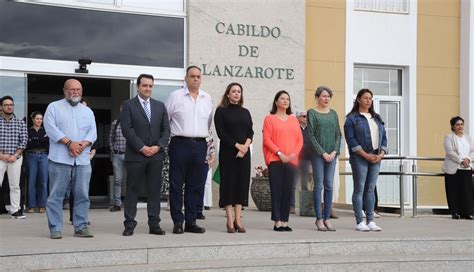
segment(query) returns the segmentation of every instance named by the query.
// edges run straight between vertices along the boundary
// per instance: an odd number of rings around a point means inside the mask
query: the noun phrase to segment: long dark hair
[[[276,103],[281,95],[285,94],[288,95],[289,99],[289,105],[287,109],[286,110],[286,114],[290,115],[292,114],[291,105],[291,100],[290,96],[288,92],[284,90],[280,90],[282,91],[277,92],[273,101],[272,108],[270,112],[271,114],[275,114],[277,112],[277,108]]]
[[[227,86],[224,94],[219,105],[219,107],[226,108],[230,103],[228,96],[232,87],[235,86],[239,86],[241,90],[241,97],[237,105],[241,107],[243,106],[243,87],[238,83],[234,82],[232,83],[231,83]]]
[[[358,99],[359,99],[366,93],[370,93],[370,94],[373,98],[373,92],[366,88],[359,90],[359,92],[358,92],[355,100],[354,101],[353,107],[349,113],[345,116],[348,116],[353,113],[359,112],[359,104]],[[374,104],[372,103],[370,108],[369,109],[369,113],[373,116],[371,117],[379,119],[380,122],[383,122],[379,114],[376,113],[374,109]]]

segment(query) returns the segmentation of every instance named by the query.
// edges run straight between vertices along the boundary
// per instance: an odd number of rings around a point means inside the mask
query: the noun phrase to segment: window
[[[6,75],[0,72],[0,98],[6,95],[11,96],[14,100],[14,113],[18,119],[23,119],[25,116],[26,87],[25,84],[25,76],[19,72],[17,75]]]
[[[390,155],[400,155],[400,135],[401,121],[400,123],[402,95],[402,76],[403,70],[399,68],[364,66],[356,66],[354,69],[354,97],[361,88],[368,88],[374,93],[374,105],[375,109],[381,116],[385,123],[385,127],[387,131],[388,145]]]
[[[150,66],[177,68],[184,68],[184,35],[184,18],[133,14],[60,7],[12,2],[0,2],[0,38],[0,56],[75,61],[82,57],[87,57],[92,59],[94,63],[103,63]]]
[[[354,9],[357,10],[371,11],[380,12],[399,13],[403,13],[407,14],[409,11],[408,0],[354,0]]]
[[[381,68],[359,67],[354,67],[354,94],[357,94],[358,91],[363,88],[367,88],[374,92],[374,95],[393,96],[402,96],[401,90],[402,92],[401,84],[402,70],[400,69]]]

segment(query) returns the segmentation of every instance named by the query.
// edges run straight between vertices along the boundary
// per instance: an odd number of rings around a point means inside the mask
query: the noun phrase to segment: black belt
[[[115,154],[122,155],[120,154],[125,154],[125,152],[113,150],[113,153]]]
[[[176,136],[171,137],[174,139],[182,140],[186,140],[195,142],[206,141],[206,138],[200,137],[192,137]]]

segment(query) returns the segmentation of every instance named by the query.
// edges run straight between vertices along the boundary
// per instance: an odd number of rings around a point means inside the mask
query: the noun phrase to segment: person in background
[[[89,155],[90,148],[97,138],[96,124],[94,114],[91,109],[80,103],[83,92],[82,84],[77,79],[67,79],[64,84],[64,98],[49,104],[44,117],[44,128],[50,139],[49,162],[50,193],[46,205],[46,210],[51,239],[61,239],[63,227],[63,202],[69,183],[74,193],[74,212],[73,216],[74,236],[86,238],[94,236],[88,227],[88,213],[90,204],[89,195],[89,187],[92,169]]]
[[[14,99],[10,96],[5,96],[1,99],[3,114],[0,118],[0,176],[2,180],[7,171],[10,190],[10,211],[12,219],[25,219],[20,203],[21,194],[20,183],[20,178],[23,158],[22,154],[27,145],[28,135],[26,124],[21,120],[16,118],[14,111]]]
[[[296,169],[298,165],[300,151],[303,145],[303,138],[298,120],[292,115],[290,96],[284,89],[276,94],[272,104],[272,108],[269,115],[265,116],[263,128],[263,150],[265,161],[269,170],[269,178],[272,203],[271,220],[274,221],[274,231],[292,231],[292,227],[288,226],[291,198],[292,187],[296,176]]]
[[[212,165],[215,159],[215,145],[211,129],[209,135],[206,139],[207,145],[208,146],[207,151],[205,170],[203,173],[203,177],[205,185],[200,193],[202,197],[200,197],[201,200],[198,205],[197,210],[197,219],[203,220],[206,218],[203,212],[204,209],[209,210],[212,205]]]
[[[334,174],[336,170],[335,168],[340,146],[341,134],[337,112],[329,107],[333,94],[331,89],[324,86],[319,86],[315,92],[315,96],[317,103],[316,108],[308,110],[308,126],[311,143],[311,147],[314,152],[311,158],[311,162],[313,171],[314,191],[314,205],[316,217],[316,226],[319,231],[333,231],[337,230],[331,225],[330,217],[332,206]],[[324,212],[321,208],[321,192],[324,187]]]
[[[46,202],[48,195],[48,159],[49,139],[42,125],[43,121],[43,116],[41,112],[36,111],[31,114],[31,118],[33,122],[33,126],[28,129],[28,142],[26,151],[26,155],[28,184],[28,206],[27,213],[33,213],[36,211],[40,213],[45,213]]]
[[[185,78],[186,86],[171,93],[166,103],[168,114],[170,120],[171,138],[169,149],[170,167],[169,165],[170,197],[170,212],[174,224],[173,231],[174,234],[183,234],[183,232],[200,233],[205,233],[205,229],[196,224],[197,210],[200,201],[202,189],[205,186],[203,178],[206,167],[207,144],[206,139],[209,135],[209,130],[212,123],[213,110],[212,99],[208,93],[200,89],[201,81],[201,69],[196,66],[189,66],[186,70],[186,74]],[[182,213],[183,202],[185,207],[185,214]],[[183,191],[184,193],[184,203],[183,200]],[[185,225],[183,231],[183,222]]]
[[[110,209],[110,213],[111,212],[121,211],[121,204],[122,182],[124,174],[125,166],[125,160],[126,140],[122,133],[119,117],[113,121],[111,125],[111,129],[109,135],[109,141],[111,152],[111,157],[113,169],[114,182],[113,191],[113,205]],[[120,113],[122,109],[120,106]]]
[[[219,151],[219,162],[221,182],[219,189],[219,207],[225,208],[226,212],[227,220],[226,228],[228,233],[245,233],[246,231],[241,221],[241,212],[243,206],[248,206],[248,200],[250,177],[251,154],[249,148],[253,138],[253,122],[249,111],[243,107],[244,100],[243,95],[243,87],[238,83],[230,83],[226,88],[220,103],[215,112],[214,120],[217,134],[220,140]]]
[[[386,131],[380,115],[375,112],[373,102],[373,93],[368,89],[361,89],[356,96],[353,107],[347,116],[344,126],[346,141],[349,149],[351,166],[353,175],[354,189],[352,197],[353,207],[355,213],[356,223],[356,230],[361,231],[380,231],[383,229],[377,225],[374,220],[374,191],[379,174],[382,159],[388,152]],[[366,209],[366,220],[363,219],[362,208],[363,210],[363,202]]]
[[[445,184],[446,194],[449,210],[453,219],[462,219],[473,220],[472,215],[474,211],[474,204],[472,182],[472,159],[470,156],[474,149],[474,143],[470,137],[464,133],[464,119],[458,116],[451,118],[450,123],[452,132],[444,137],[444,147],[446,154],[442,169],[445,174]]]
[[[8,182],[7,175],[3,175],[5,176],[0,177],[0,214],[4,214],[8,213],[5,206],[6,206],[9,192],[9,187]],[[3,116],[3,112],[2,101],[0,97],[0,116],[1,118]]]
[[[300,153],[298,172],[298,177],[299,175],[300,181],[301,191],[308,191],[308,185],[310,169],[311,164],[310,157],[312,153],[310,139],[308,134],[309,130],[307,127],[307,111],[297,111],[295,115],[297,117],[303,137],[303,146]],[[293,187],[291,205],[290,210],[290,214],[295,214],[295,196],[297,180],[296,178]]]

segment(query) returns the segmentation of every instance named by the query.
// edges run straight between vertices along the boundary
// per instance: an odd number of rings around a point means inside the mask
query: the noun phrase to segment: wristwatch
[[[279,156],[283,153],[280,151],[278,151],[276,152],[277,156]]]

